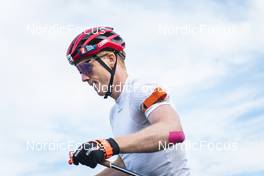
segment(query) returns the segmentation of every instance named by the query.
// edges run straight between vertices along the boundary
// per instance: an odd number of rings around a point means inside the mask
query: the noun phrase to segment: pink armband
[[[171,131],[169,134],[168,140],[170,144],[171,143],[175,144],[177,143],[181,143],[185,140],[185,136],[183,132],[181,131]]]

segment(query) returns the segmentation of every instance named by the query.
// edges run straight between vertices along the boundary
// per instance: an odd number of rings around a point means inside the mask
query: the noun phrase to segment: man
[[[114,155],[118,156],[114,163],[120,166],[147,176],[185,176],[190,174],[184,150],[180,147],[174,148],[184,141],[184,135],[179,118],[171,103],[167,92],[156,84],[147,84],[137,79],[132,78],[128,75],[124,61],[126,56],[124,51],[125,43],[122,38],[109,27],[98,27],[84,31],[75,38],[70,45],[67,52],[67,57],[70,63],[76,66],[80,73],[83,82],[86,82],[95,89],[100,96],[109,97],[113,98],[116,102],[112,109],[110,116],[110,120],[114,136],[114,138],[95,140],[85,143],[76,150],[73,156],[73,161],[75,165],[82,164],[94,168],[97,164]],[[108,168],[97,175],[102,176],[125,175],[120,172]]]

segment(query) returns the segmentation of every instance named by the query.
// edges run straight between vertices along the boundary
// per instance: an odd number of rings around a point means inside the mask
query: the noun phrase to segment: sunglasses
[[[93,65],[89,62],[93,59],[100,59],[110,54],[108,53],[104,54],[105,55],[98,57],[100,56],[94,56],[94,58],[89,59],[86,61],[82,63],[77,64],[76,66],[80,73],[80,74],[91,75],[92,73],[92,69]]]
[[[92,64],[90,63],[91,59],[88,60],[82,63],[76,65],[77,68],[80,73],[80,74],[91,75],[92,73]]]

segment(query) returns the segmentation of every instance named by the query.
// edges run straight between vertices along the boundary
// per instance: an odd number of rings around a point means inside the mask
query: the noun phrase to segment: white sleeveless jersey
[[[164,101],[156,103],[148,108],[147,108],[145,112],[142,111],[141,106],[145,99],[151,95],[153,91],[158,85],[152,84],[144,83],[136,79],[128,78],[122,91],[111,111],[110,116],[110,121],[113,133],[115,137],[122,136],[137,132],[151,125],[148,119],[151,112],[156,108],[163,104],[171,104],[168,98]],[[175,148],[175,146],[166,150],[150,153],[136,153],[120,154],[120,156],[123,160],[127,169],[131,170],[145,176],[185,176],[190,175],[190,170],[187,165],[187,161],[184,149],[182,144],[177,144]]]

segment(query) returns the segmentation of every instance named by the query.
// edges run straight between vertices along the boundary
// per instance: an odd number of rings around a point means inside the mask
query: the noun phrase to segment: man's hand
[[[97,140],[88,142],[81,145],[74,153],[72,159],[74,164],[77,165],[80,163],[89,167],[94,168],[96,167],[98,163],[100,163],[106,159],[109,158],[114,155],[119,154],[119,152],[120,150],[118,145],[114,139],[110,138],[109,139],[101,140]]]

